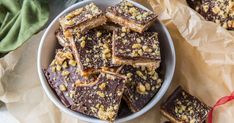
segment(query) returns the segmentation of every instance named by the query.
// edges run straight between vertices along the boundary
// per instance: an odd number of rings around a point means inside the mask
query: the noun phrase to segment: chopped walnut
[[[136,74],[145,80],[147,79],[146,76],[145,77],[141,71],[136,71]]]
[[[142,83],[138,83],[137,88],[138,89],[136,89],[138,93],[143,94],[145,91],[146,93],[146,88]]]
[[[132,78],[130,77],[134,74],[130,73],[127,73],[127,78]]]
[[[103,83],[99,85],[99,88],[102,90],[104,90],[106,86],[106,83]]]
[[[70,74],[70,72],[68,71],[62,71],[62,76],[66,76]]]
[[[62,65],[62,66],[65,70],[68,66],[66,60]]]
[[[145,83],[146,90],[149,91],[150,91],[151,87],[149,83]]]
[[[100,97],[104,98],[105,96],[103,92],[99,91],[96,92]]]
[[[134,44],[133,43],[132,48],[136,49],[134,48],[138,48],[137,49],[142,47],[142,45],[140,44]]]
[[[57,65],[56,68],[57,71],[61,71],[61,68],[63,68],[59,65]]]
[[[69,60],[69,65],[74,66],[72,67],[76,66],[76,61],[74,60]]]
[[[67,90],[64,84],[63,84],[59,85],[60,92],[61,91],[66,91]]]
[[[97,37],[101,37],[102,34],[99,30],[97,33]]]
[[[84,48],[86,43],[84,40],[80,43],[80,44],[82,48]]]

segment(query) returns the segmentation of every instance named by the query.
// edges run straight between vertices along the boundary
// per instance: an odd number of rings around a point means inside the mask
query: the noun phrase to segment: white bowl
[[[65,107],[57,97],[56,95],[50,87],[46,79],[42,70],[42,68],[47,68],[52,60],[55,54],[55,50],[58,45],[55,35],[55,31],[59,28],[59,24],[58,19],[63,15],[75,9],[79,8],[92,2],[96,3],[101,9],[104,9],[108,7],[116,4],[120,2],[122,0],[87,0],[80,2],[73,5],[68,8],[58,15],[50,24],[47,28],[41,40],[38,51],[37,62],[37,67],[40,80],[43,88],[49,98],[58,108],[64,112],[81,120],[89,122],[100,123],[107,122],[73,111],[68,108]],[[169,33],[166,28],[161,22],[157,20],[153,26],[154,30],[158,32],[159,34],[159,38],[161,50],[162,58],[161,69],[163,73],[163,77],[164,81],[159,91],[158,92],[152,99],[143,109],[138,112],[129,115],[121,118],[117,118],[115,122],[117,123],[124,122],[131,120],[143,114],[152,108],[163,96],[167,90],[171,82],[174,73],[175,67],[175,52],[173,44],[173,42]],[[148,10],[148,9],[141,5],[135,2],[131,1],[129,2],[131,2],[135,5],[146,10]]]

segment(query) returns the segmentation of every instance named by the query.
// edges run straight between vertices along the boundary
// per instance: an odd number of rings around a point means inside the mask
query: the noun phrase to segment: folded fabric
[[[47,0],[0,0],[0,57],[4,54],[5,54],[17,48],[21,45],[34,34],[38,32],[44,25],[48,21],[49,15],[48,3]]]

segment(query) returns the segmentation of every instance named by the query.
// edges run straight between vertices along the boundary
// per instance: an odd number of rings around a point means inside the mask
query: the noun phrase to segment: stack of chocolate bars
[[[100,9],[93,3],[90,4],[75,10],[60,18],[60,27],[56,32],[56,36],[60,45],[64,47],[61,49],[57,49],[56,54],[54,59],[47,69],[44,70],[48,82],[59,98],[64,105],[72,110],[94,117],[104,120],[110,121],[114,121],[118,115],[121,102],[125,101],[132,112],[136,112],[140,110],[150,101],[160,88],[163,82],[159,77],[157,69],[160,65],[161,59],[160,50],[157,32],[149,31],[149,27],[153,24],[157,17],[153,12],[144,10],[135,6],[130,2],[124,0],[120,3],[114,6],[109,7],[104,11]]]

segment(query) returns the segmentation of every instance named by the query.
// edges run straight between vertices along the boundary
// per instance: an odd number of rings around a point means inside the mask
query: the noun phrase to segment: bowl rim
[[[61,102],[56,96],[53,92],[48,83],[45,77],[43,72],[41,63],[42,49],[44,45],[45,41],[46,38],[51,28],[61,16],[77,8],[78,8],[79,5],[83,4],[87,4],[96,0],[86,0],[79,2],[69,7],[64,10],[58,15],[56,16],[46,29],[40,41],[39,48],[38,46],[37,61],[37,69],[40,81],[44,91],[49,98],[56,106],[57,107],[64,112],[83,121],[99,123],[107,122],[102,120],[88,116],[78,112],[75,112],[64,106]],[[164,31],[171,49],[172,61],[172,68],[170,73],[167,77],[167,82],[164,81],[161,87],[158,92],[144,108],[139,111],[125,117],[117,119],[115,122],[125,122],[136,118],[142,115],[154,107],[161,99],[164,96],[170,85],[175,71],[176,59],[175,50],[173,42],[171,37],[170,34],[165,26],[159,21],[158,21]],[[135,5],[146,10],[150,10],[149,9],[138,3],[131,0],[127,0],[133,3]]]

